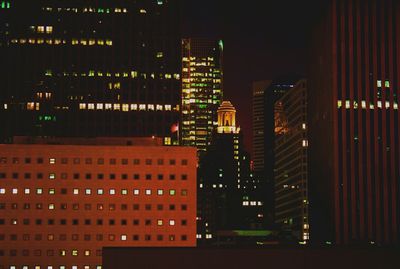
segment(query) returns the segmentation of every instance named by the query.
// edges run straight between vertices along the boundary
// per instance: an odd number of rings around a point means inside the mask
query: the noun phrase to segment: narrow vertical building
[[[7,142],[13,135],[72,136],[150,136],[165,137],[168,142],[177,136],[171,134],[171,126],[178,123],[180,117],[181,95],[181,41],[179,11],[179,1],[154,0],[122,1],[77,1],[59,2],[38,0],[33,2],[13,1],[3,1],[5,8],[0,8],[0,35],[1,63],[6,67],[0,74],[2,89],[0,93],[0,119],[3,126],[0,131],[0,139]],[[25,10],[29,10],[28,17]]]
[[[197,147],[200,153],[205,151],[208,145],[210,145],[213,130],[217,125],[217,110],[222,101],[223,95],[223,71],[222,67],[223,53],[223,41],[198,38],[187,38],[182,40],[182,110],[181,137],[182,145]]]
[[[298,83],[275,103],[275,162],[274,166],[275,176],[275,214],[274,221],[283,230],[290,231],[293,237],[299,242],[305,242],[309,240],[308,202],[307,179],[308,175],[307,162],[307,149],[308,145],[307,134],[307,84],[306,80],[300,80]]]
[[[400,2],[392,0],[371,1],[339,0],[332,0],[325,6],[319,26],[315,29],[313,53],[313,60],[310,71],[309,92],[309,148],[311,239],[318,243],[324,242],[340,244],[365,243],[378,244],[399,244],[400,210],[400,165],[399,113],[400,41]]]

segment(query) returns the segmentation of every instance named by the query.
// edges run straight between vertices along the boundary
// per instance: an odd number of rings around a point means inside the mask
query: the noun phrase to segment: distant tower
[[[218,117],[218,123],[217,132],[220,133],[239,133],[240,129],[236,127],[236,110],[233,106],[230,101],[223,101],[221,105],[218,109],[217,111]]]

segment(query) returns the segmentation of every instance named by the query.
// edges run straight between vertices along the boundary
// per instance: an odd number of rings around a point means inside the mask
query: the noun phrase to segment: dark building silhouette
[[[311,240],[317,243],[328,242],[339,244],[369,243],[386,244],[398,244],[400,237],[400,169],[399,109],[400,45],[400,2],[391,0],[373,1],[346,1],[332,0],[321,12],[321,20],[314,32],[309,85],[309,168]]]
[[[218,109],[218,126],[213,135],[211,145],[207,148],[207,152],[200,158],[198,172],[199,187],[198,192],[198,238],[200,244],[213,242],[218,231],[248,228],[257,218],[258,214],[251,209],[261,207],[261,201],[253,201],[254,184],[250,170],[250,163],[249,154],[244,151],[243,146],[243,138],[240,129],[236,124],[236,110],[229,101],[223,101],[221,105]]]
[[[14,135],[79,136],[156,136],[177,139],[171,135],[171,126],[179,120],[181,101],[181,54],[180,13],[178,0],[169,1],[161,0],[149,1],[139,0],[137,1],[84,1],[53,2],[45,1],[3,1],[6,7],[1,9],[0,24],[0,42],[2,70],[0,77],[2,85],[0,93],[0,119],[2,123],[0,138],[5,141]]]
[[[307,81],[303,79],[298,81],[295,86],[279,99],[275,102],[275,148],[274,182],[275,190],[274,194],[275,210],[274,221],[280,227],[281,231],[286,231],[293,235],[297,242],[307,243],[309,237],[308,194],[307,178],[308,178],[307,156],[308,141],[307,132]]]

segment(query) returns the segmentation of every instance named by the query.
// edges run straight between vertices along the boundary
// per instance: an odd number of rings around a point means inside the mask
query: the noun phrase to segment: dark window
[[[3,209],[7,208],[6,207],[6,204],[4,203],[0,203],[0,210]]]
[[[30,220],[28,219],[23,219],[23,224],[25,225],[29,225],[30,224]]]
[[[79,179],[80,175],[79,173],[74,173],[73,175],[73,179]]]
[[[163,204],[158,204],[157,206],[157,210],[161,211],[162,209],[163,211]]]
[[[11,206],[11,208],[15,210],[16,209],[18,209],[18,204],[16,203],[12,203]]]
[[[184,166],[188,165],[188,160],[187,159],[183,159],[181,162],[181,165],[186,165]]]
[[[67,224],[67,220],[65,219],[61,219],[60,221],[60,225],[66,225]]]
[[[175,175],[174,174],[170,174],[169,177],[170,180],[175,180]]]
[[[157,162],[158,165],[163,165],[164,164],[164,160],[162,159],[158,159]]]
[[[152,159],[146,159],[145,162],[146,165],[151,165],[152,163]]]
[[[151,224],[151,220],[150,219],[146,219],[145,221],[145,225],[148,226],[152,225]]]
[[[181,225],[183,226],[187,226],[187,220],[181,220]]]
[[[134,219],[133,222],[134,227],[135,226],[139,225],[139,220],[138,219]]]
[[[133,204],[133,210],[139,210],[139,204]]]
[[[61,179],[67,179],[67,173],[61,173]]]
[[[109,221],[109,225],[115,225],[115,220],[114,219],[110,219]]]
[[[187,241],[187,235],[182,235],[181,238],[182,241]]]
[[[163,241],[163,235],[157,235],[157,240],[159,241]]]
[[[37,179],[43,179],[43,173],[38,173],[37,175]]]
[[[97,179],[102,180],[104,179],[104,174],[97,174]]]
[[[68,159],[66,158],[61,158],[61,164],[67,164],[68,163]]]
[[[169,210],[173,210],[171,211],[175,210],[175,205],[174,204],[170,204],[169,206]]]
[[[151,180],[152,176],[151,174],[146,174],[146,180]]]
[[[12,173],[12,178],[14,179],[18,179],[19,176],[18,173]]]
[[[6,173],[0,173],[0,179],[5,179],[6,177]]]
[[[187,206],[188,205],[185,204],[181,205],[181,209],[182,211],[186,211],[187,210]]]
[[[72,237],[71,237],[73,241],[78,241],[79,239],[79,235],[77,234],[72,234]]]
[[[109,177],[111,180],[115,180],[116,177],[115,174],[110,174]]]
[[[15,234],[11,234],[10,237],[11,242],[12,241],[16,241],[17,239],[17,235]]]
[[[30,164],[31,162],[31,158],[25,158],[25,164]]]
[[[67,188],[62,188],[61,190],[61,194],[66,195],[67,193]]]
[[[37,163],[39,164],[43,164],[44,160],[43,158],[37,158]]]
[[[54,250],[47,250],[47,256],[54,256]]]
[[[37,241],[41,241],[42,239],[42,235],[40,234],[35,234],[34,240]]]
[[[163,174],[158,174],[158,178],[157,176],[158,180],[163,180],[164,177]]]
[[[126,226],[127,224],[127,220],[126,219],[122,219],[121,221],[121,225]]]
[[[176,164],[176,160],[174,159],[170,159],[169,162],[170,165],[175,165]]]
[[[55,223],[54,219],[48,219],[48,225],[54,225],[54,221]]]
[[[128,209],[128,205],[126,204],[121,204],[121,210],[127,210]]]
[[[99,158],[97,161],[97,164],[102,165],[104,164],[104,159],[103,158]]]
[[[139,180],[140,177],[139,174],[134,174],[134,180]]]
[[[72,225],[79,225],[79,220],[77,219],[73,219],[72,221]]]
[[[85,225],[91,225],[91,220],[89,219],[85,219]]]
[[[23,249],[22,251],[22,255],[25,256],[29,256],[29,250],[27,249]]]
[[[0,225],[4,225],[5,223],[5,219],[0,219]]]
[[[30,204],[28,203],[24,203],[24,207],[22,208],[26,209],[30,209]]]
[[[85,204],[84,206],[85,210],[91,210],[91,204]]]
[[[151,239],[151,235],[145,235],[145,241],[150,241]]]
[[[61,241],[66,241],[67,239],[67,235],[65,234],[60,234],[59,239]]]
[[[187,180],[187,175],[186,174],[182,174],[181,176],[181,180]]]
[[[134,165],[139,165],[140,164],[140,160],[138,159],[134,159],[133,162]]]
[[[128,165],[128,159],[122,159],[121,161],[122,165]]]
[[[133,241],[138,241],[139,239],[139,235],[133,235]]]
[[[13,159],[12,157],[12,163],[14,164],[18,164],[19,162],[19,158],[14,157]]]
[[[146,204],[145,206],[145,210],[149,211],[150,209],[151,211],[151,204]]]
[[[13,249],[11,250],[10,251],[10,256],[17,256],[17,250]]]
[[[110,211],[114,211],[116,209],[116,205],[114,204],[109,204],[109,209]]]
[[[72,210],[79,210],[79,205],[80,204],[77,203],[73,204],[72,208],[74,209]]]
[[[90,158],[86,158],[85,160],[85,164],[92,164],[92,159]]]
[[[128,179],[128,175],[126,174],[122,174],[121,177],[122,180],[127,180]]]
[[[36,225],[41,225],[42,224],[42,220],[40,219],[36,219],[35,221]]]
[[[96,223],[98,224],[96,225],[103,225],[103,220],[101,219],[97,219]]]
[[[86,179],[91,179],[91,174],[89,173],[88,172],[85,176]]]
[[[67,204],[63,203],[62,203],[60,207],[62,210],[66,210],[67,208]]]
[[[98,241],[102,241],[103,239],[103,235],[101,234],[96,234],[96,240]]]
[[[74,158],[73,161],[74,164],[80,164],[80,159],[78,158]]]
[[[115,165],[116,164],[116,160],[117,159],[113,158],[109,160],[109,162],[111,165]]]
[[[84,237],[85,242],[86,241],[90,241],[91,239],[91,235],[89,234],[85,234]]]

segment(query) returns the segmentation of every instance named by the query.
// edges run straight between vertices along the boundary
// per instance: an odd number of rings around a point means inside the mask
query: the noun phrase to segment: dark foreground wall
[[[213,249],[191,248],[103,248],[103,269],[164,269],[168,268],[179,269],[248,269],[255,268],[259,269],[263,268],[284,269],[288,268],[304,269],[309,268],[314,269],[355,269],[359,268],[366,269],[400,269],[400,249],[383,249],[379,248],[363,249],[337,249],[333,248],[321,249],[279,249],[275,248],[253,249]]]

